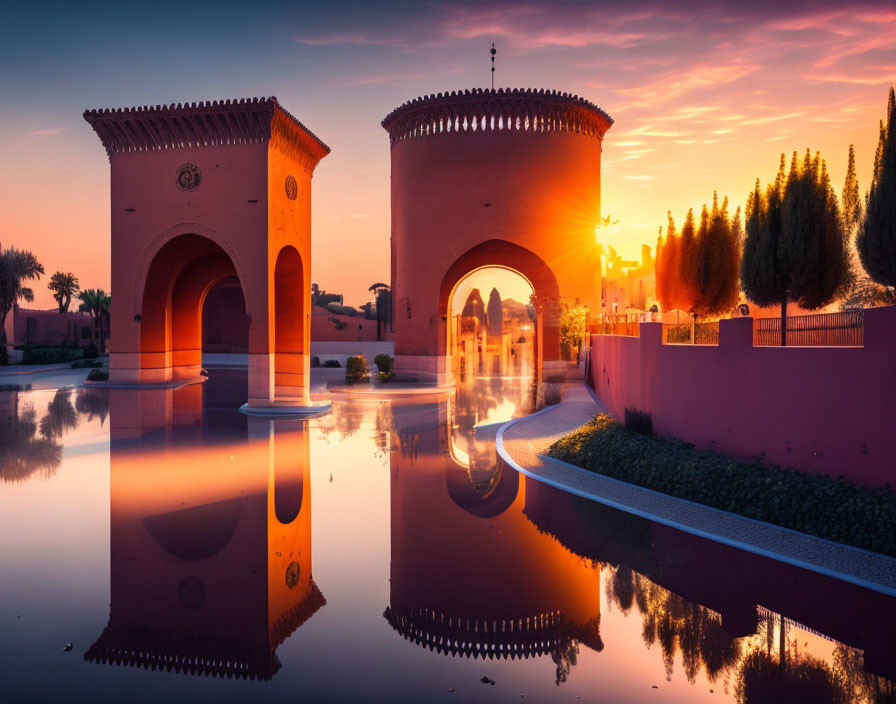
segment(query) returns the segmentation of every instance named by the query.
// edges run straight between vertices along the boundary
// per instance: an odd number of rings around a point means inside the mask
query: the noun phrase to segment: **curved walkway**
[[[557,439],[584,424],[604,409],[583,383],[563,385],[561,403],[526,417],[512,420],[501,427],[496,435],[496,449],[506,463],[527,476],[575,494],[686,532],[765,556],[896,597],[896,559],[860,549],[851,547],[674,497],[603,476],[542,454]]]

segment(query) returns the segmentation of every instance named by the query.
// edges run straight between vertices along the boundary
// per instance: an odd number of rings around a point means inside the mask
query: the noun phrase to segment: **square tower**
[[[201,370],[203,300],[211,287],[228,276],[239,279],[249,320],[249,409],[308,406],[310,306],[310,200],[312,175],[318,162],[331,150],[272,97],[136,108],[89,110],[83,116],[100,137],[111,163],[111,222],[112,326],[110,346],[110,383],[174,385],[199,378]]]

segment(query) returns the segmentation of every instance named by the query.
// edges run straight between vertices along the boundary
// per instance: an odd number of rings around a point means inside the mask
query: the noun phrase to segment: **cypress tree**
[[[786,271],[788,299],[810,310],[823,307],[843,292],[848,281],[849,264],[845,233],[837,202],[823,161],[817,152],[813,159],[808,149],[800,167],[795,154],[782,201],[782,236],[779,246]]]
[[[690,312],[696,300],[696,288],[694,284],[696,277],[696,235],[693,210],[689,208],[678,245],[677,258],[676,297],[677,307]]]
[[[657,286],[657,296],[664,311],[671,310],[677,307],[678,269],[678,239],[675,232],[674,222],[669,212],[666,236],[662,243],[661,252],[658,257],[656,266]]]
[[[680,301],[681,297],[680,290],[681,286],[679,277],[680,261],[680,238],[677,234],[675,224],[670,211],[667,211],[667,242],[668,252],[666,256],[666,267],[669,272],[667,290],[670,300],[669,305],[671,310],[680,308]]]
[[[847,173],[845,179],[841,197],[843,221],[849,237],[855,236],[862,219],[862,203],[860,197],[859,183],[856,175],[854,147],[851,143],[849,149]]]
[[[873,179],[867,198],[865,216],[858,235],[857,244],[862,264],[871,279],[880,284],[890,287],[896,286],[896,131],[894,123],[896,110],[896,97],[891,86],[889,97],[886,127],[882,123]]]
[[[784,158],[782,154],[778,175],[761,198],[758,182],[748,201],[746,239],[741,270],[743,287],[748,299],[760,306],[779,304],[781,308],[781,344],[786,345],[786,307],[789,300],[809,309],[816,309],[828,304],[844,290],[849,281],[849,260],[846,232],[824,162],[808,151],[801,162],[794,151],[788,175],[784,178]]]
[[[712,208],[709,212],[704,204],[701,216],[701,223],[696,242],[695,286],[696,294],[692,309],[696,321],[697,316],[714,316],[730,311],[737,302],[740,248],[732,232],[731,222],[727,210],[728,205],[727,197],[719,207],[717,195],[714,192]]]
[[[657,299],[665,311],[665,302],[666,298],[665,291],[665,281],[663,277],[663,268],[664,264],[663,257],[663,227],[659,226],[654,262],[655,274],[655,290]]]

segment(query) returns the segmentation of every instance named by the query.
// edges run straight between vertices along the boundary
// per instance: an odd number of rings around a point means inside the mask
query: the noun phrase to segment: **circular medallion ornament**
[[[287,568],[285,578],[286,584],[289,589],[295,588],[298,583],[300,572],[300,566],[296,561],[292,561]]]
[[[182,604],[188,609],[193,610],[200,608],[204,602],[205,596],[205,590],[203,581],[196,576],[188,576],[182,580],[178,586],[178,597]]]
[[[289,200],[296,200],[298,193],[298,188],[296,179],[292,175],[288,175],[286,179],[285,184],[285,189],[286,195]]]
[[[188,192],[196,190],[200,186],[202,178],[202,173],[198,166],[191,163],[185,163],[178,168],[175,179],[177,185],[180,190]]]

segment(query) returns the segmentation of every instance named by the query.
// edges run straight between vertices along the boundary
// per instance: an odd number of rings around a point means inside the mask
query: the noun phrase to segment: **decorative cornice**
[[[541,89],[475,89],[424,96],[405,103],[388,114],[381,124],[388,131],[392,145],[401,140],[431,135],[501,131],[505,130],[526,133],[538,133],[566,131],[602,139],[604,134],[613,124],[612,118],[594,104],[576,95]]]
[[[98,639],[85,653],[84,660],[101,664],[111,664],[195,675],[262,680],[270,680],[281,666],[275,650],[327,602],[312,579],[310,589],[304,599],[271,624],[269,641],[255,641],[235,633],[231,635],[207,634],[184,628],[119,622],[112,618]]]
[[[384,611],[384,617],[394,629],[406,639],[428,649],[454,656],[481,658],[526,658],[560,651],[572,640],[582,640],[586,637],[594,643],[595,637],[586,633],[594,624],[580,628],[571,623],[558,611],[521,619],[484,620],[454,617],[427,609],[406,609],[393,603]]]
[[[256,144],[268,142],[297,159],[309,173],[330,150],[319,138],[279,104],[277,97],[258,98],[124,108],[87,110],[82,115],[98,135],[109,156],[121,153],[229,145]]]

